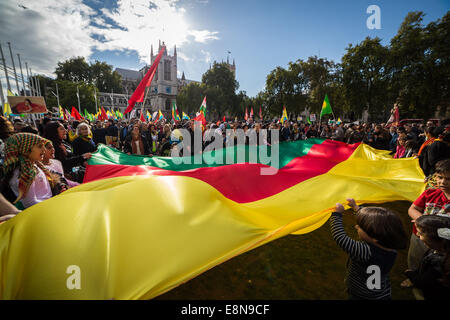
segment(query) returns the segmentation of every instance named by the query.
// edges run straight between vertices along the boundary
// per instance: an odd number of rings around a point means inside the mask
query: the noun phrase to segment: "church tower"
[[[163,55],[151,84],[150,89],[146,103],[146,107],[151,107],[152,112],[160,110],[167,116],[170,112],[172,104],[176,101],[176,97],[178,92],[177,65],[177,57],[176,46],[174,46],[173,55],[169,55],[167,46]],[[160,41],[159,42],[158,51],[154,54],[153,49],[153,45],[151,45],[150,60],[150,64],[141,70],[142,75],[144,76],[156,58],[162,47],[166,45]]]

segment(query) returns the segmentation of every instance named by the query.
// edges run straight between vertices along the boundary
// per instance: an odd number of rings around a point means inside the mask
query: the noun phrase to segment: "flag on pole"
[[[247,107],[246,107],[244,119],[247,121],[248,119],[248,112]]]
[[[158,121],[160,121],[164,119],[165,119],[163,114],[159,108],[158,113]]]
[[[192,119],[195,121],[201,122],[202,124],[202,126],[206,126],[206,122],[207,123],[204,115],[202,111],[199,115]]]
[[[223,116],[223,122],[226,122],[226,118],[227,117]]]
[[[3,110],[4,116],[8,117],[11,113],[12,115],[12,111],[10,107],[9,103],[5,102]]]
[[[70,113],[69,113],[67,109],[64,109],[65,119],[66,120],[71,120],[75,118],[73,117],[72,117]]]
[[[102,121],[108,120],[108,116],[106,111],[105,110],[103,106],[101,106],[101,110],[100,119]]]
[[[63,109],[59,104],[58,108],[59,106],[59,116],[62,118],[64,118],[64,113]]]
[[[130,98],[128,102],[128,106],[124,113],[125,114],[130,113],[133,108],[136,102],[143,102],[144,98],[145,92],[146,87],[149,87],[158,67],[160,61],[163,54],[165,50],[165,46],[162,47],[158,55],[146,74]]]
[[[202,103],[199,111],[201,111],[199,112],[205,114],[207,106],[206,105],[206,96],[205,96]]]
[[[144,115],[144,113],[143,109],[141,109],[140,118],[141,123],[142,122],[146,122]]]
[[[181,121],[181,120],[178,113],[176,103],[177,102],[173,101],[172,108],[172,117],[174,121]]]
[[[82,120],[83,118],[73,105],[72,108],[71,115],[74,119],[75,117],[75,120]]]
[[[182,118],[185,120],[190,120],[190,118],[186,113],[182,112]]]
[[[281,123],[285,123],[283,122],[288,120],[287,110],[286,112],[286,107],[283,107],[283,111],[282,116],[280,120]]]
[[[250,116],[250,118],[254,119],[253,118],[253,107],[251,107]]]
[[[329,114],[331,114],[333,113],[330,102],[329,101],[327,94],[326,94],[324,99],[320,115],[320,119],[323,115]]]

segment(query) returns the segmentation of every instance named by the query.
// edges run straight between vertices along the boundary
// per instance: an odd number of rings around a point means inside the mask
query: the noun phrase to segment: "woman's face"
[[[132,130],[132,132],[134,135],[138,135],[139,133],[139,127],[138,126],[134,126]]]
[[[35,162],[38,161],[42,161],[44,157],[45,151],[44,143],[43,142],[33,146],[30,153],[29,152],[28,157],[31,161]]]
[[[89,132],[88,128],[86,127],[88,126],[82,126],[79,128],[79,132],[81,136],[88,136]]]
[[[53,146],[54,145],[50,143],[46,145],[45,150],[44,157],[44,161],[46,162],[50,159],[54,159],[55,155],[55,150]]]
[[[57,130],[58,134],[58,136],[61,140],[66,139],[67,135],[67,132],[63,125],[59,126]]]

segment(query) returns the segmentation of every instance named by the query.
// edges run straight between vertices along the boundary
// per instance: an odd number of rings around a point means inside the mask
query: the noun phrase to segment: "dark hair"
[[[58,127],[63,126],[60,122],[54,121],[50,121],[52,122],[47,123],[44,129],[44,138],[51,140],[55,148],[61,144],[62,142],[61,138],[59,136],[58,131]]]
[[[401,220],[395,212],[381,207],[366,207],[361,209],[356,218],[356,221],[360,228],[372,238],[377,240],[378,244],[389,249],[405,249],[407,245],[407,237]]]
[[[20,130],[22,131],[20,132],[23,132],[37,134],[39,133],[38,130],[35,129],[29,125],[28,125]]]
[[[0,139],[5,139],[14,134],[14,129],[13,125],[6,117],[2,116],[0,116]]]
[[[447,160],[442,160],[438,162],[437,161],[435,172],[441,174],[450,173],[450,159],[445,159]]]
[[[439,237],[437,230],[440,228],[450,228],[450,217],[438,215],[423,215],[415,220],[416,227],[432,241],[442,244],[443,248],[445,252],[445,256],[442,265],[442,269],[443,277],[441,281],[445,286],[450,287],[450,240]]]

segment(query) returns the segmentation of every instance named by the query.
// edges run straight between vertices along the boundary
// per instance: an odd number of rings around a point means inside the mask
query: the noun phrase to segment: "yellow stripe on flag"
[[[328,172],[304,181],[268,198],[248,203],[237,203],[227,198],[209,184],[195,178],[180,176],[128,176],[105,179],[83,184],[25,210],[16,217],[0,225],[0,299],[149,299],[157,296],[217,265],[240,254],[293,232],[300,233],[311,232],[325,223],[337,202],[345,202],[346,198],[353,197],[359,202],[377,202],[400,200],[414,200],[424,190],[423,175],[416,158],[393,159],[384,152],[361,144],[349,159],[338,164]],[[80,276],[80,290],[71,290],[67,269],[74,265]],[[152,205],[148,205],[148,194],[152,194]]]

